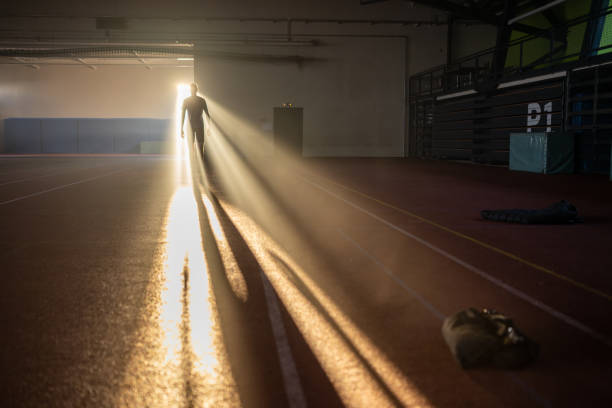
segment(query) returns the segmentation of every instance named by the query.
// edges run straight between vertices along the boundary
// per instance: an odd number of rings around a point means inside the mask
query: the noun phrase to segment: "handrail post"
[[[554,34],[552,26],[550,30],[549,29],[550,35],[550,49],[549,60],[549,64],[552,64],[553,57],[554,43]]]
[[[445,65],[443,68],[442,87],[442,91],[445,92],[448,90],[447,81],[448,83],[448,65]]]

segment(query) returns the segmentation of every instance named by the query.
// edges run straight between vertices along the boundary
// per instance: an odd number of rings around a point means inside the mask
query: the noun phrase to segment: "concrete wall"
[[[362,6],[355,0],[310,0],[276,0],[223,2],[199,0],[115,2],[86,5],[67,0],[58,0],[53,5],[53,18],[27,18],[29,14],[49,14],[47,4],[42,1],[3,4],[6,15],[26,16],[7,20],[5,24],[22,38],[51,38],[57,42],[59,34],[71,40],[100,41],[175,42],[194,43],[201,52],[224,51],[259,57],[269,55],[296,55],[306,58],[302,65],[213,58],[199,58],[196,65],[198,81],[204,84],[203,92],[210,98],[212,111],[223,109],[229,114],[240,117],[245,126],[270,138],[272,108],[288,101],[304,107],[304,148],[307,155],[355,155],[402,156],[406,129],[405,77],[446,62],[447,26],[434,24],[447,18],[442,12],[402,1],[391,1]],[[25,97],[10,103],[28,107],[33,99],[35,105],[50,107],[32,115],[109,116],[104,110],[113,110],[112,117],[122,114],[132,108],[115,109],[116,97],[95,106],[89,101],[72,104],[71,108],[57,112],[52,103],[39,101],[45,94],[57,94],[51,81],[44,84],[30,84],[26,92],[19,88],[13,94],[36,93],[39,85],[47,87],[36,96]],[[124,116],[149,117],[167,117],[163,113],[169,108],[163,104],[174,89],[153,95],[150,88],[159,91],[155,78],[143,89],[135,89],[128,77],[138,81],[157,74],[135,67],[138,75],[126,74],[126,80],[118,79],[117,87],[134,91],[135,97],[129,100],[133,109]],[[315,40],[321,45],[313,47],[266,47],[261,45],[243,46],[243,39],[287,39],[289,30],[296,41]],[[104,96],[106,87],[115,87],[114,79],[122,75],[99,76],[104,68],[92,72],[83,67],[76,67],[75,79],[82,75],[97,76],[101,82],[79,86],[80,95],[95,88]],[[126,28],[122,30],[96,30],[94,16],[125,16]],[[286,21],[290,19],[358,19],[365,23],[293,23],[290,31]],[[196,17],[245,17],[278,18],[277,23],[265,22],[201,20]],[[392,20],[429,21],[433,24],[369,24],[368,20]],[[0,90],[4,85],[4,67],[0,65]],[[18,67],[23,75],[36,75],[28,68]],[[149,101],[157,101],[158,109],[150,106]],[[28,116],[22,112],[11,116]]]
[[[174,116],[178,83],[190,83],[193,79],[192,69],[170,68],[163,68],[148,70],[141,66],[101,66],[95,71],[83,66],[55,66],[43,65],[39,70],[17,65],[0,65],[0,122],[9,117],[86,118],[169,118]],[[5,150],[3,125],[0,135],[0,152]]]
[[[100,66],[96,71],[83,66],[54,66],[44,65],[38,70],[18,65],[0,65],[0,119],[13,116],[26,117],[42,116],[49,117],[149,117],[166,118],[174,113],[178,83],[190,83],[193,79],[192,69],[170,68],[161,68],[147,71],[143,66]]]
[[[264,140],[267,149],[272,137],[272,108],[286,102],[304,108],[304,128],[303,151],[305,156],[403,156],[406,128],[405,79],[411,72],[444,62],[443,35],[437,35],[426,43],[407,38],[382,38],[320,37],[321,45],[310,47],[302,47],[297,50],[257,49],[258,55],[299,55],[305,59],[302,63],[281,63],[270,61],[227,61],[203,57],[196,59],[195,78],[200,83],[202,92],[208,99],[213,119],[222,121],[227,130],[238,129],[235,123],[241,123],[240,131]]]

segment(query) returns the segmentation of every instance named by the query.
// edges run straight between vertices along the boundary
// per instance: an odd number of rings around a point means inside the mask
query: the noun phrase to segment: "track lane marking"
[[[62,172],[55,172],[55,173],[39,176],[14,180],[6,182],[0,183],[0,187],[2,186],[19,183],[27,181],[34,180],[42,178],[50,177],[54,175],[62,174]]]
[[[100,175],[80,180],[75,182],[62,185],[36,192],[12,199],[6,201],[0,202],[0,205],[5,205],[32,197],[41,195],[50,192],[58,190],[72,186],[84,183],[105,177],[124,171],[129,170],[125,168]]]
[[[262,270],[260,268],[260,277],[262,281],[268,310],[268,315],[272,328],[273,334],[280,363],[282,376],[290,407],[295,408],[306,408],[307,404],[300,378],[292,353],[285,327],[283,322],[278,299],[274,289]]]
[[[399,285],[441,321],[442,321],[447,317],[416,291],[409,286],[389,268],[352,238],[345,232],[339,228],[337,230],[343,238],[358,249],[369,259],[388,275]],[[530,397],[537,401],[541,405],[547,407],[551,407],[552,405],[550,401],[545,397],[541,395],[532,387],[519,378],[517,374],[513,373],[506,373],[507,376],[514,382],[526,391]]]
[[[53,172],[50,174],[39,175],[32,177],[24,178],[16,180],[12,180],[7,182],[0,183],[0,187],[2,186],[19,183],[27,181],[35,180],[64,174],[69,173],[76,171],[94,169],[99,166],[95,166],[82,169],[76,169],[72,168],[64,169],[57,171]]]
[[[281,376],[288,401],[288,406],[292,408],[307,408],[308,405],[293,355],[284,323],[281,312],[281,307],[275,290],[266,276],[262,268],[259,271],[261,281],[263,286],[268,318],[270,322],[276,350],[279,360]],[[210,200],[209,195],[214,196],[220,204],[219,198],[204,184],[198,181],[194,178],[195,187],[199,190],[200,195]],[[202,202],[206,213],[206,217],[212,230],[213,225],[209,208],[203,200]],[[217,236],[213,238],[217,241]],[[198,199],[196,194],[195,198]]]
[[[575,328],[610,347],[612,347],[612,339],[571,317],[553,308],[496,278],[488,274],[482,270],[468,263],[423,239],[390,222],[355,204],[350,201],[310,180],[303,179],[309,184],[369,216],[401,234],[414,240],[426,247],[485,279],[519,298]]]
[[[561,280],[612,302],[612,295],[597,289],[547,268],[520,257],[510,252],[504,250],[452,229],[411,212],[371,196],[322,176],[315,176],[343,189],[347,190],[367,199],[375,202],[381,205],[392,209],[452,234],[458,237],[462,238],[521,263]],[[310,181],[304,177],[302,178],[310,183]]]
[[[368,251],[364,248],[340,228],[337,228],[337,230],[343,238],[358,249],[369,259],[388,275],[401,287],[417,300],[427,309],[440,320],[443,320],[447,316],[439,310],[412,288],[406,284],[406,282],[399,277],[390,269]]]

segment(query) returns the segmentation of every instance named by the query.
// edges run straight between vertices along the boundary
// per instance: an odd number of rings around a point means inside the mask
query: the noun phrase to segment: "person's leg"
[[[188,146],[188,152],[191,158],[194,156],[196,152],[195,148],[196,134],[195,132],[192,128],[189,133]]]
[[[204,135],[203,128],[196,128],[194,131],[195,136],[197,140],[199,149],[200,157],[203,161],[204,157]]]

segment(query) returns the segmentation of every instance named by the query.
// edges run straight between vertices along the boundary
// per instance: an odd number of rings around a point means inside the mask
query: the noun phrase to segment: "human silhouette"
[[[184,137],[184,132],[183,127],[186,110],[189,115],[189,120],[194,139],[191,140],[197,140],[201,158],[204,159],[204,127],[203,114],[204,112],[209,119],[210,117],[205,99],[197,95],[198,86],[195,82],[190,85],[191,92],[191,96],[184,99],[182,106],[181,127],[181,137]]]

